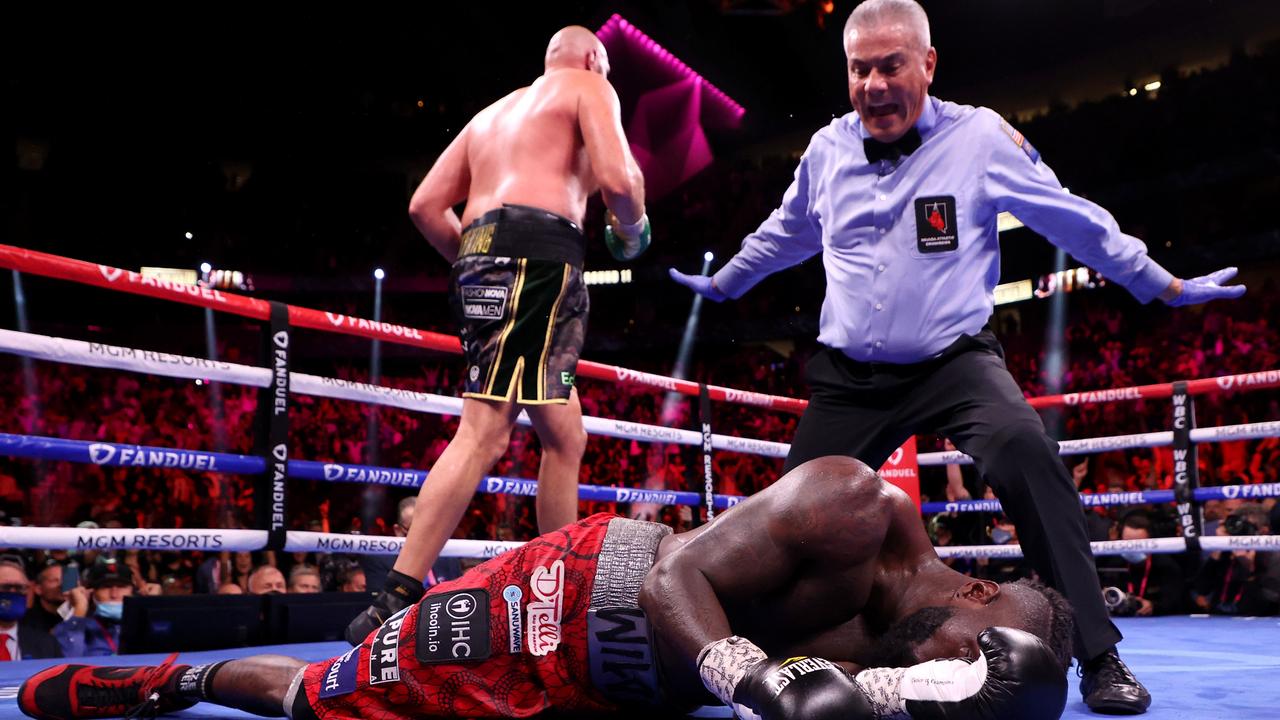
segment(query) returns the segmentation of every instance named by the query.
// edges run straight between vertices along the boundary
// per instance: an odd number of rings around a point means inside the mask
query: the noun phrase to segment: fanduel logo
[[[109,282],[113,282],[121,276],[124,270],[103,265],[98,265],[99,270],[103,277]]]
[[[101,444],[91,444],[89,447],[89,455],[92,462],[99,465],[108,463],[115,457],[116,451],[113,446]]]
[[[675,504],[676,500],[676,494],[671,492],[625,489],[616,489],[615,491],[617,502],[624,503],[632,502],[662,504],[667,505]]]
[[[901,461],[905,453],[904,448],[900,447],[894,451],[888,459],[888,464],[897,466]]]
[[[1250,373],[1227,376],[1216,378],[1217,385],[1225,391],[1237,386],[1260,385],[1271,385],[1280,384],[1280,369],[1260,372]]]
[[[537,494],[537,483],[533,481],[519,481],[493,477],[484,479],[484,492],[491,494],[499,493],[532,496]]]

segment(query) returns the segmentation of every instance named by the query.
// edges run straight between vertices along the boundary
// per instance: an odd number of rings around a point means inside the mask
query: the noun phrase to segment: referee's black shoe
[[[1081,677],[1080,690],[1086,704],[1093,712],[1109,714],[1144,714],[1151,703],[1151,695],[1121,660],[1113,649],[1091,660],[1081,663],[1078,671]]]

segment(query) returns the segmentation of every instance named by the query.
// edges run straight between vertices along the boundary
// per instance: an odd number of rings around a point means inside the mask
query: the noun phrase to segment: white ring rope
[[[1158,554],[1180,553],[1187,550],[1186,539],[1179,537],[1167,537],[1136,540],[1125,540],[1094,542],[1090,543],[1093,556],[1111,556],[1129,552],[1140,552]],[[1280,535],[1244,536],[1207,536],[1199,539],[1202,551],[1247,551],[1280,552]],[[954,546],[939,546],[934,548],[941,558],[982,558],[1015,559],[1023,556],[1020,546],[1016,544],[1002,545]]]
[[[0,329],[0,351],[37,359],[94,367],[124,370],[187,379],[203,379],[266,388],[272,379],[270,369],[238,364]],[[290,373],[290,390],[306,395],[374,404],[433,414],[459,415],[462,407],[462,399],[301,373]],[[588,433],[643,442],[665,442],[683,445],[700,445],[702,440],[699,432],[584,415],[582,424]],[[1172,431],[1059,441],[1061,455],[1087,454],[1114,450],[1170,446],[1174,440]],[[1265,422],[1192,429],[1192,442],[1216,442],[1280,436],[1280,421]],[[713,449],[785,459],[791,446],[787,443],[716,434],[712,434]],[[921,453],[916,457],[920,467],[972,463],[972,459],[960,451]],[[522,411],[517,421],[522,425],[530,425],[527,414]]]
[[[209,380],[256,387],[267,387],[271,381],[271,369],[172,354],[0,329],[0,351],[37,359],[86,366],[130,371],[177,378]],[[440,415],[460,415],[463,399],[365,383],[290,372],[290,390],[300,394],[366,403]],[[696,431],[588,416],[583,416],[583,425],[588,433],[643,442],[662,442],[694,446],[702,444],[702,435]],[[713,434],[712,443],[714,449],[785,459],[790,444],[755,439]],[[521,412],[516,422],[522,425],[530,425],[527,413]]]
[[[240,529],[217,530],[203,529],[90,529],[28,526],[24,527],[0,527],[0,547],[31,549],[99,550],[222,551],[253,551],[265,549],[268,539],[268,531]],[[342,553],[364,555],[397,555],[403,544],[404,538],[301,531],[287,531],[284,552]],[[1122,540],[1090,543],[1094,556],[1118,555],[1127,552],[1166,554],[1184,552],[1187,548],[1186,539],[1180,537]],[[1202,551],[1245,551],[1280,552],[1280,535],[1208,536],[1199,539]],[[525,543],[509,541],[452,539],[445,544],[441,557],[468,558],[492,558]],[[1023,557],[1020,545],[941,546],[934,548],[943,559],[959,557],[1013,559]]]
[[[1061,455],[1089,454],[1123,449],[1146,448],[1170,446],[1173,442],[1173,431],[1157,432],[1059,441]],[[1280,420],[1263,422],[1192,429],[1190,434],[1192,442],[1201,443],[1268,438],[1280,436]],[[917,458],[919,466],[934,466],[954,464],[973,464],[972,457],[958,451],[920,453]]]
[[[0,548],[87,550],[110,551],[120,550],[199,551],[213,552],[228,551],[255,551],[267,548],[268,532],[264,530],[238,529],[92,529],[30,526],[20,527],[0,526]],[[284,552],[336,552],[354,554],[397,555],[403,544],[403,538],[300,531],[287,531]],[[490,558],[525,544],[520,542],[450,539],[441,552],[441,557],[472,558]]]

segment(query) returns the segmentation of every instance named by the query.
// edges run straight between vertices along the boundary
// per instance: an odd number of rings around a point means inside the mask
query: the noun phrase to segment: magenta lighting
[[[725,116],[722,120],[728,120],[722,124],[731,127],[736,127],[744,114],[746,109],[632,24],[615,12],[596,33],[607,48],[623,42],[630,49],[641,49],[674,76],[668,81],[691,80],[700,87],[717,111]]]

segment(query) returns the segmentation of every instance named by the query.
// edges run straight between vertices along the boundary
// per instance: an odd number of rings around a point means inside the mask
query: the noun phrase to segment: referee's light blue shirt
[[[917,126],[923,141],[919,149],[896,163],[886,160],[869,163],[862,147],[867,134],[855,112],[839,118],[813,136],[781,204],[755,232],[745,238],[741,249],[714,277],[717,286],[730,297],[739,297],[768,275],[822,252],[827,281],[818,341],[857,360],[908,364],[935,356],[962,335],[981,331],[994,308],[994,288],[999,280],[998,212],[1005,211],[1146,303],[1168,287],[1174,276],[1148,257],[1144,242],[1122,233],[1112,215],[1097,205],[1066,191],[1029,143],[993,111],[928,98]]]

